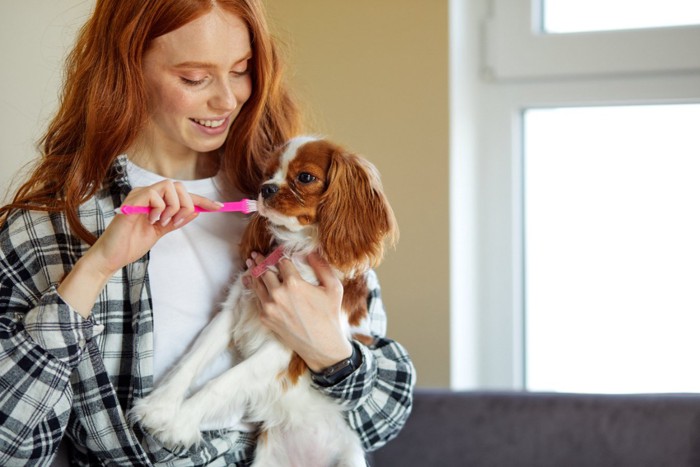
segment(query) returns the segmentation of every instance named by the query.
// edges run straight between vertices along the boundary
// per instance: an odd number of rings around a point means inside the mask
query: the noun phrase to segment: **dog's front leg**
[[[190,388],[203,368],[217,356],[227,349],[230,343],[232,330],[235,319],[235,306],[225,306],[204,329],[197,338],[192,346],[174,368],[166,375],[161,383],[145,398],[136,400],[129,414],[129,419],[133,422],[141,422],[146,429],[153,434],[157,434],[171,430],[175,419]],[[239,297],[241,293],[238,281],[231,292]],[[235,302],[236,296],[228,298],[227,304]]]
[[[209,382],[200,390],[184,402],[168,433],[162,433],[158,436],[166,446],[181,446],[188,447],[201,441],[200,427],[204,422],[208,425],[228,422],[236,415],[248,410],[248,418],[254,422],[271,400],[275,401],[282,384],[279,376],[287,369],[292,353],[276,341],[270,339],[257,352],[231,369]]]

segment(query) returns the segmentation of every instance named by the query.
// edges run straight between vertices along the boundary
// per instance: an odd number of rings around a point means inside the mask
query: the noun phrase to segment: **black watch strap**
[[[354,372],[362,364],[362,356],[361,352],[353,342],[352,347],[352,355],[348,358],[344,359],[339,362],[324,369],[319,372],[315,372],[311,371],[311,379],[318,385],[324,387],[329,387],[338,383]]]

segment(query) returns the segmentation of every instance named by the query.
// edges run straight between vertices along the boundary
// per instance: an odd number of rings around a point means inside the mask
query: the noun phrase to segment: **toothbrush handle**
[[[138,214],[148,214],[151,210],[150,206],[124,205],[116,209],[117,212],[125,215]]]
[[[151,210],[151,206],[128,205],[124,205],[116,209],[117,212],[125,215],[138,214],[148,214]],[[197,212],[211,212],[198,206],[195,206],[194,211]]]
[[[199,206],[194,206],[194,211],[199,213],[208,212],[242,212],[247,214],[256,210],[256,204],[254,200],[244,199],[240,201],[223,203],[223,206],[218,210],[211,210],[205,209]],[[131,214],[148,214],[151,210],[151,206],[123,205],[114,210],[118,214],[130,215]]]

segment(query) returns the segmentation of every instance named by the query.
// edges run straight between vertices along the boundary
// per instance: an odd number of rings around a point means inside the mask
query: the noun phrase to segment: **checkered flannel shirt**
[[[135,398],[145,397],[153,388],[153,318],[147,272],[149,255],[125,267],[111,278],[95,304],[90,319],[84,319],[57,294],[57,284],[89,246],[71,234],[64,215],[33,211],[12,212],[0,231],[0,466],[49,465],[64,435],[68,439],[73,464],[83,466],[111,465],[124,466],[176,465],[180,466],[221,465],[249,465],[255,446],[255,434],[224,430],[204,433],[204,443],[189,450],[167,450],[138,426],[130,426],[125,417]],[[370,289],[370,319],[366,325],[378,339],[371,348],[359,345],[364,356],[361,368],[336,386],[318,389],[337,401],[345,410],[348,423],[358,434],[366,450],[376,449],[396,435],[410,414],[415,375],[410,358],[399,344],[384,337],[386,320],[376,276],[372,273],[368,278]],[[80,208],[81,222],[97,236],[102,233],[130,189],[124,170],[126,158],[120,155],[104,188]]]

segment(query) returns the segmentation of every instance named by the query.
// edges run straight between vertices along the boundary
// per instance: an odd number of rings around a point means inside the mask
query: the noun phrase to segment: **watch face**
[[[324,376],[329,377],[335,374],[345,368],[349,366],[352,366],[352,360],[350,359],[346,359],[330,367],[323,371]]]
[[[323,370],[319,373],[311,372],[313,381],[322,386],[328,387],[336,384],[344,379],[349,375],[355,371],[361,362],[361,355],[353,343],[353,352],[351,356]],[[360,360],[358,364],[356,364],[356,360]]]

